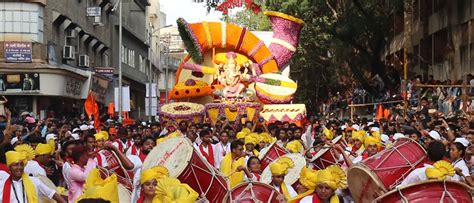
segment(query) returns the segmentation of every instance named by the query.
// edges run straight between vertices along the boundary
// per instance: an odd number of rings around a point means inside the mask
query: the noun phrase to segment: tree
[[[241,26],[246,27],[251,30],[262,31],[267,31],[271,30],[271,24],[267,16],[264,15],[263,12],[256,14],[252,11],[247,9],[237,11],[234,15],[231,14],[227,16],[224,16],[223,21],[227,21],[229,23],[233,23]]]
[[[301,34],[300,45],[297,53],[292,61],[292,74],[300,83],[298,102],[304,102],[315,99],[324,98],[328,90],[341,88],[344,84],[334,81],[343,76],[352,77],[367,90],[377,96],[386,88],[391,88],[399,83],[397,78],[392,77],[383,60],[383,54],[392,31],[393,17],[403,11],[404,4],[402,0],[392,0],[388,1],[372,0],[273,0],[266,3],[267,8],[299,17],[305,21],[305,26]],[[383,86],[371,80],[377,76],[384,82]],[[316,74],[319,80],[313,80]],[[347,68],[351,73],[344,72]]]

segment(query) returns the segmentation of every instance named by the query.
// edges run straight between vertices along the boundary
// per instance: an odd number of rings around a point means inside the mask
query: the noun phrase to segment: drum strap
[[[131,150],[131,154],[133,155],[137,155],[137,149],[136,145],[133,145]]]
[[[205,152],[204,149],[203,145],[201,144],[199,147],[201,153],[212,166],[216,165],[215,164],[214,155],[213,149],[211,144],[209,144],[207,145],[208,149],[207,151],[209,152]]]
[[[97,153],[96,157],[97,159],[97,165],[101,167],[103,166],[102,163],[102,157],[100,153],[101,152]]]
[[[143,164],[144,160],[145,162],[146,156],[146,155],[140,151],[139,156],[139,157]]]
[[[10,177],[5,181],[3,189],[2,203],[9,203],[10,201],[11,190],[12,182],[12,178]]]

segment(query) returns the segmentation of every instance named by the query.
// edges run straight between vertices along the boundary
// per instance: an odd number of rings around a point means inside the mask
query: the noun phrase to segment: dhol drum
[[[223,202],[230,203],[255,203],[266,202],[270,203],[285,202],[285,197],[269,185],[258,182],[245,182],[247,183],[242,183],[233,188],[228,195],[226,195]]]
[[[469,187],[465,184],[460,182],[451,181],[435,180],[430,180],[402,187],[395,189],[381,196],[373,201],[383,203],[387,202],[394,203],[402,203],[406,202],[415,203],[423,203],[430,202],[434,203],[441,202],[448,202],[469,203],[473,201],[471,196]]]
[[[167,168],[170,176],[178,179],[182,182],[187,184],[210,202],[221,202],[228,191],[228,184],[221,173],[220,173],[213,167],[198,153],[194,149],[189,139],[180,137],[178,138],[171,138],[156,146],[149,154],[145,160],[142,169],[145,170],[154,166],[161,165]]]
[[[54,183],[48,178],[45,176],[39,175],[41,176],[36,176],[37,178],[49,188],[56,191],[56,187]],[[49,199],[42,196],[39,198],[39,202],[42,203],[54,203],[57,201]]]
[[[289,152],[285,150],[285,149],[274,142],[269,146],[261,150],[258,157],[260,159],[261,163],[261,168],[265,169],[269,164],[280,157],[289,153]]]
[[[295,165],[293,168],[288,169],[288,172],[283,181],[287,184],[292,185],[298,181],[300,173],[303,167],[306,166],[306,161],[303,155],[297,153],[294,153],[290,154],[284,155],[284,157],[288,157],[292,159]],[[269,165],[263,171],[261,177],[261,182],[266,184],[270,184],[272,180],[272,176]]]
[[[392,189],[397,185],[412,171],[423,164],[426,157],[426,152],[421,145],[408,138],[401,138],[394,143],[393,147],[383,150],[350,168],[348,171],[348,178],[349,188],[354,199],[358,203],[372,202],[375,198]]]
[[[126,187],[121,184],[118,184],[119,202],[122,203],[131,203],[131,193]]]
[[[320,150],[316,152],[316,153],[311,160],[311,161],[318,170],[324,169],[329,166],[332,165],[342,165],[342,163],[344,163],[339,161],[340,158],[335,154],[337,154],[334,148],[331,147],[327,145],[324,145]],[[335,138],[332,141],[333,144],[340,144],[343,148],[347,148],[347,144],[345,141],[342,137],[343,136],[339,136]]]
[[[117,181],[130,191],[134,190],[133,189],[133,173],[126,170],[121,164],[119,159],[115,153],[110,151],[104,150],[104,154],[106,158],[107,167],[98,167],[102,178],[106,178],[113,174],[117,174]]]

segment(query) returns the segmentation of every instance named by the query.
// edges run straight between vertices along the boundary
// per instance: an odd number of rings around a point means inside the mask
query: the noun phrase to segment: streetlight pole
[[[118,70],[119,68],[118,89],[118,108],[119,112],[118,119],[119,122],[122,122],[122,112],[123,108],[122,93],[122,0],[119,0],[119,45],[119,49],[118,53],[119,57]]]
[[[148,44],[149,46],[148,50],[149,56],[148,55],[149,63],[149,69],[148,80],[149,78],[148,85],[148,119],[151,124],[152,118],[152,80],[151,82],[152,78],[152,51],[151,47],[152,41],[152,31],[153,27],[151,25],[149,32]]]

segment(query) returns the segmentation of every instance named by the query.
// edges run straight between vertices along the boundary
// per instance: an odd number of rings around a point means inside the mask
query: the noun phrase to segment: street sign
[[[6,62],[19,63],[27,63],[32,62],[32,43],[30,42],[5,42],[4,47],[5,56],[5,60]]]
[[[114,74],[114,68],[112,67],[96,67],[94,68],[95,72],[96,73],[102,75],[109,78],[112,78]]]
[[[101,16],[101,7],[87,7],[86,12],[87,12],[87,16],[90,17],[97,17]]]

